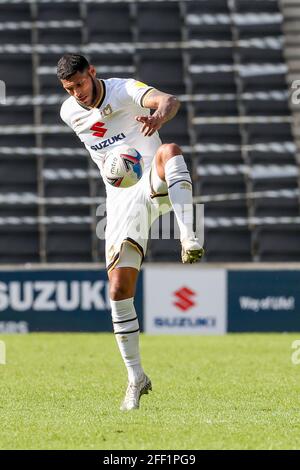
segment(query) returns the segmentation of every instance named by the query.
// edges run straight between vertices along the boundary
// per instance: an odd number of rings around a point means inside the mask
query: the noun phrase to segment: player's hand
[[[141,122],[143,125],[141,129],[141,131],[144,135],[145,136],[151,136],[162,127],[164,121],[161,115],[157,113],[152,114],[154,115],[144,116],[137,116],[135,117],[136,121]]]

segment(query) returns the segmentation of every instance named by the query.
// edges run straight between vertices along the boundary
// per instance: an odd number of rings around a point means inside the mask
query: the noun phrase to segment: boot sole
[[[191,264],[194,263],[198,261],[203,257],[204,253],[204,249],[203,248],[199,248],[201,249],[193,250],[182,251],[182,261],[185,265],[187,263]]]

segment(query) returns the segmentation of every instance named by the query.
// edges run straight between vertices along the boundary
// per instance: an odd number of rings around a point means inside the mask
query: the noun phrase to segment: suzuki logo
[[[102,122],[96,122],[90,129],[90,130],[97,131],[92,134],[95,136],[100,137],[104,137],[105,133],[106,135],[107,129],[103,126],[106,125]]]
[[[175,297],[177,298],[176,302],[172,303],[181,310],[186,311],[190,308],[195,305],[195,302],[190,298],[196,295],[196,293],[190,289],[186,287],[184,287],[174,292]]]

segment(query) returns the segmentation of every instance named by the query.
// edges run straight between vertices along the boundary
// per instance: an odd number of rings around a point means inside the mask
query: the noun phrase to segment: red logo
[[[93,135],[99,137],[104,137],[105,133],[106,135],[107,129],[103,126],[106,125],[102,122],[97,122],[89,129],[95,131],[94,133],[93,131]]]
[[[190,308],[196,304],[196,303],[190,298],[196,295],[196,293],[190,289],[186,287],[182,287],[181,289],[177,290],[174,294],[176,298],[177,298],[175,303],[174,301],[173,304],[181,310],[186,311]]]

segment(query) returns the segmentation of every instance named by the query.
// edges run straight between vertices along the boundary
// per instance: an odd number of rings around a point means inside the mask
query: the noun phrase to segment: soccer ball
[[[103,174],[106,181],[113,186],[117,187],[126,188],[133,186],[140,180],[143,174],[144,164],[141,154],[135,149],[127,146],[122,145],[117,147],[106,154],[103,166]]]

